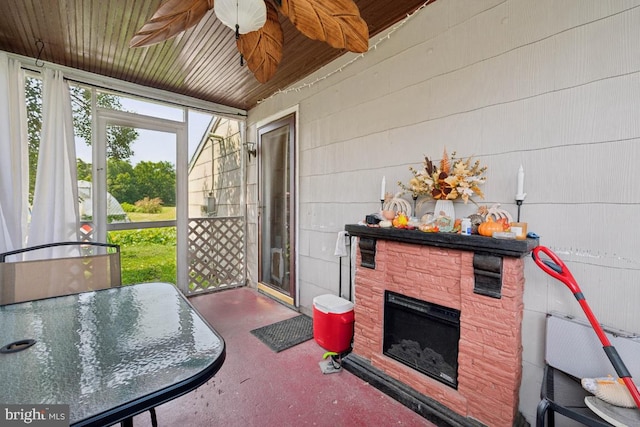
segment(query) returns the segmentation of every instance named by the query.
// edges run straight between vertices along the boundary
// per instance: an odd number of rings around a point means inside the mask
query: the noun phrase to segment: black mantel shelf
[[[455,233],[445,233],[437,232],[433,233],[404,229],[372,227],[355,224],[347,224],[344,229],[352,236],[363,237],[378,240],[385,240],[462,250],[501,256],[516,257],[523,257],[530,253],[539,243],[538,239],[515,240],[501,239],[476,235],[465,236]]]

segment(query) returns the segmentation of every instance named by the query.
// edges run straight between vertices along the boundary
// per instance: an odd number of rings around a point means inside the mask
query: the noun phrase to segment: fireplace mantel
[[[345,230],[358,240],[354,288],[355,302],[355,315],[353,351],[343,359],[344,367],[439,425],[498,426],[516,425],[519,418],[518,397],[522,371],[522,328],[524,281],[524,257],[538,245],[538,239],[505,240],[479,236],[464,236],[453,233],[426,233],[422,231],[346,225]],[[383,354],[384,295],[387,291],[461,311],[457,390]]]
[[[404,229],[372,227],[354,224],[345,225],[345,230],[352,236],[401,242],[406,243],[439,247],[490,254],[499,256],[520,257],[527,255],[538,245],[538,239],[515,240],[499,239],[476,235],[465,236],[455,233],[429,233],[416,230],[408,230]]]

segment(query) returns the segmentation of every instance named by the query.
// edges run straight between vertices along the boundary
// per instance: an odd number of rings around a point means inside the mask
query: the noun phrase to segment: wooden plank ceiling
[[[172,39],[149,47],[129,48],[129,41],[161,4],[161,0],[1,0],[0,5],[0,50],[34,58],[38,58],[38,39],[45,43],[40,56],[42,60],[74,68],[241,109],[249,109],[278,90],[284,89],[346,52],[318,41],[308,39],[297,30],[281,12],[279,17],[284,33],[283,58],[274,77],[263,85],[259,83],[248,68],[240,65],[240,57],[235,45],[234,32],[217,20],[212,10],[194,27]],[[425,0],[355,0],[368,27],[371,38],[402,19],[425,3]]]

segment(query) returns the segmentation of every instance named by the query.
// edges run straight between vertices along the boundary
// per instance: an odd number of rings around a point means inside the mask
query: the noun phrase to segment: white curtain
[[[45,69],[43,73],[43,121],[31,221],[28,236],[28,246],[65,241],[78,241],[79,217],[75,145],[73,130],[71,100],[68,86],[64,80],[61,72]]]
[[[27,231],[28,201],[28,150],[26,108],[24,89],[24,75],[19,62],[11,59],[4,53],[0,51],[0,225],[0,252],[24,248]]]

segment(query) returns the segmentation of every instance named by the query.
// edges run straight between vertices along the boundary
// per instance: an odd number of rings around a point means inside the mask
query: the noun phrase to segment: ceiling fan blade
[[[369,33],[366,22],[361,18],[358,7],[353,0],[335,0],[331,1],[321,0],[277,0],[282,12],[295,26],[299,31],[309,38],[327,42],[332,47],[341,49],[345,48],[352,52],[362,53],[368,50]]]
[[[133,37],[130,42],[130,47],[138,47],[147,46],[167,40],[195,25],[201,20],[208,11],[213,8],[214,0],[165,0],[156,11],[153,15],[151,19],[144,24]]]
[[[237,45],[238,49],[245,59],[249,68],[260,83],[265,83],[273,77],[282,58],[282,49],[284,41],[283,32],[279,22],[277,10],[270,2],[265,2],[267,7],[267,17],[265,25],[259,30],[240,35],[237,41]]]

